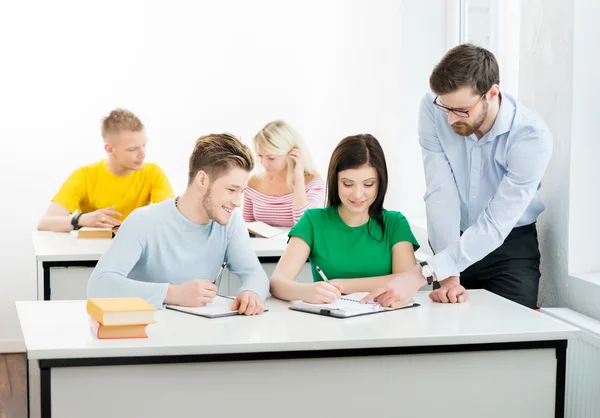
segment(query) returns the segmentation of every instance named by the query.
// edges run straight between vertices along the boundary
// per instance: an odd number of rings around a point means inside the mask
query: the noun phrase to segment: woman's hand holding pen
[[[349,293],[344,290],[343,282],[344,284],[345,279],[332,279],[328,281],[331,285],[335,286],[340,291],[342,295]]]
[[[212,302],[217,293],[217,286],[210,281],[205,279],[195,280],[178,285],[169,285],[167,293],[164,302],[165,304],[169,304],[188,307],[200,307]]]
[[[341,296],[342,286],[338,284],[333,284],[330,282],[321,281],[316,283],[307,284],[302,293],[302,301],[310,303],[331,303],[338,299]]]

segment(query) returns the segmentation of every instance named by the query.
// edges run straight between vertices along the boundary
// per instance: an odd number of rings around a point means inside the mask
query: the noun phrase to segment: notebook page
[[[349,294],[347,295],[343,295],[340,299],[351,301],[354,301],[359,303],[363,298],[369,294],[369,292],[358,292],[356,293]],[[404,304],[398,307],[413,306],[415,303],[414,299],[411,299],[411,300]],[[379,306],[380,308],[385,310],[388,309],[393,309],[391,308],[387,308],[383,307],[376,302],[371,301],[366,304],[371,304]]]
[[[303,302],[296,302],[295,304],[300,306],[303,305],[318,308],[326,308],[332,310],[340,310],[352,315],[373,312],[387,309],[376,303],[371,303],[363,304],[359,303],[362,298],[368,294],[368,292],[361,292],[359,293],[354,293],[349,295],[345,295],[333,302],[328,304],[315,304]]]
[[[387,308],[375,302],[371,302],[363,304],[359,303],[369,292],[358,292],[349,295],[345,295],[333,302],[328,304],[315,304],[298,301],[293,303],[293,305],[300,309],[304,308],[312,312],[317,311],[322,308],[333,311],[337,311],[337,316],[349,317],[364,314],[383,311],[394,310],[394,308]],[[411,301],[399,307],[400,308],[414,305],[414,301]]]
[[[235,300],[223,297],[217,295],[213,300],[213,302],[209,304],[202,307],[186,307],[171,305],[166,305],[172,309],[177,310],[194,314],[210,316],[230,313],[231,315],[235,312],[230,310]]]

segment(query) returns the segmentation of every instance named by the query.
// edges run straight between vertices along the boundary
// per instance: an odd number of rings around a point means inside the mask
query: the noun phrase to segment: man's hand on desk
[[[371,292],[361,300],[361,303],[366,303],[374,301],[385,307],[397,308],[405,304],[410,301],[418,290],[423,286],[427,284],[427,279],[421,274],[421,265],[417,264],[409,270],[399,274],[394,278],[389,281],[385,287],[377,289]]]
[[[178,285],[169,285],[167,293],[164,302],[165,304],[169,304],[188,307],[200,307],[212,302],[217,292],[217,288],[211,281],[204,279],[200,280],[195,280]]]
[[[122,216],[121,214],[115,211],[115,206],[107,208],[99,209],[95,211],[87,213],[83,213],[79,218],[79,226],[91,227],[110,228],[115,226],[119,226],[121,222],[118,218]]]
[[[238,294],[231,308],[232,311],[238,311],[239,314],[248,315],[258,315],[262,313],[265,308],[264,303],[260,297],[255,293],[251,291],[245,291],[239,294]]]
[[[462,303],[468,301],[469,295],[467,291],[460,283],[459,277],[454,276],[446,279],[440,282],[440,288],[432,291],[429,296],[432,301],[442,303]]]

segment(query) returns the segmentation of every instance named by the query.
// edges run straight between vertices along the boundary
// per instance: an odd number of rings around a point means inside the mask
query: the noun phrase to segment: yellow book
[[[89,315],[101,325],[138,325],[154,323],[154,313],[157,309],[141,298],[91,298],[87,300],[86,309]]]

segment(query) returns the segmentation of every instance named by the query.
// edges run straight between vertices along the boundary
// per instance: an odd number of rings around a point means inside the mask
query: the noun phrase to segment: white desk
[[[565,363],[567,340],[577,332],[576,328],[484,291],[472,291],[469,303],[456,305],[430,303],[426,292],[417,293],[418,308],[348,319],[338,319],[290,311],[286,302],[269,300],[270,312],[260,316],[206,319],[173,311],[157,312],[158,323],[148,327],[149,339],[97,340],[90,331],[84,301],[51,301],[17,302],[17,309],[27,349],[29,372],[30,417],[128,417],[165,416],[254,417],[400,417],[526,417],[547,418],[564,416]]]
[[[79,239],[69,233],[44,232],[36,231],[32,235],[37,267],[37,300],[78,300],[87,298],[87,284],[92,271],[100,258],[107,250],[112,243],[111,239]],[[252,246],[268,277],[272,274],[287,245],[287,232],[270,239],[256,238],[251,238]],[[228,271],[223,277],[220,288],[223,294],[235,294],[240,285],[239,279]],[[312,282],[312,273],[310,269],[310,264],[306,263],[297,280],[301,282]],[[426,253],[417,252],[417,259],[421,260],[427,257]]]
[[[79,239],[69,233],[43,232],[37,231],[32,234],[37,266],[37,300],[62,300],[85,299],[88,280],[93,268],[112,243],[111,239]],[[269,277],[287,245],[287,234],[284,233],[270,239],[251,238],[251,242],[258,258]],[[239,279],[228,272],[223,278],[223,282],[221,286],[226,294],[234,294],[239,284]],[[307,264],[303,270],[300,279],[305,281],[313,279]]]

